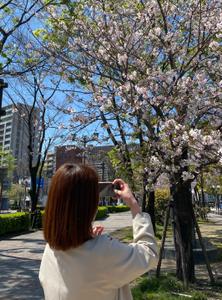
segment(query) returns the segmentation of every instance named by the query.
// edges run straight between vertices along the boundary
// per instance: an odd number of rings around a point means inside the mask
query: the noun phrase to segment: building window
[[[4,122],[8,121],[12,119],[12,116],[4,116],[6,117],[2,117],[1,120],[3,122]]]

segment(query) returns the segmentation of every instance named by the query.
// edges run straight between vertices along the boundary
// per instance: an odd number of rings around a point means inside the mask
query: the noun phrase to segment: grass
[[[218,249],[219,254],[218,261],[222,261],[222,231],[220,228],[220,226],[216,225],[212,222],[208,221],[205,221],[201,222],[197,222],[199,223],[201,232],[203,237],[206,242],[209,242],[216,246]],[[122,229],[121,229],[114,232],[112,234],[113,237],[118,239],[123,242],[129,243],[133,241],[132,228],[133,227],[127,227]],[[156,224],[156,237],[159,243],[161,239],[163,232],[163,225],[159,224]],[[168,227],[167,234],[167,238],[172,238],[173,236],[173,232],[171,224],[169,224]]]
[[[133,241],[133,238],[132,227],[126,227],[121,229],[120,229],[113,232],[112,235],[113,237],[118,239],[123,242],[129,243]],[[156,238],[161,241],[163,229],[163,226],[159,224],[157,224],[156,227]],[[168,226],[167,237],[172,237],[172,233],[173,234],[171,226]]]
[[[112,233],[112,237],[119,239],[120,241],[128,243],[133,242],[133,238],[132,227],[126,227],[121,229],[120,229],[113,232]]]
[[[212,292],[207,292],[206,290],[202,291],[198,289],[198,286],[193,285],[187,290],[184,289],[182,282],[178,280],[171,274],[165,274],[159,278],[153,277],[155,276],[148,277],[145,275],[136,280],[133,285],[132,292],[134,300],[172,300],[183,300],[188,299],[197,300],[218,299],[222,299],[222,298],[208,298],[212,296]],[[222,291],[219,287],[220,293]]]
[[[187,299],[200,300],[222,300],[222,283],[219,277],[216,285],[211,286],[206,275],[202,277],[201,273],[198,273],[197,278],[199,278],[196,284],[191,285],[189,289],[185,291],[182,282],[178,281],[172,274],[162,275],[159,280],[154,276],[147,278],[147,275],[140,277],[131,284],[133,296],[133,300],[183,300]],[[202,235],[206,241],[209,241],[216,246],[217,246],[220,253],[217,261],[212,265],[213,269],[218,269],[222,260],[222,235],[221,226],[212,222],[202,221],[204,222],[199,222],[200,228]],[[128,227],[115,231],[112,236],[124,242],[128,243],[133,241],[132,231],[132,227]],[[163,226],[158,224],[157,223],[156,232],[156,236],[159,244],[162,236]],[[173,233],[170,223],[168,227],[167,238],[172,237]],[[170,273],[172,272],[169,268]]]

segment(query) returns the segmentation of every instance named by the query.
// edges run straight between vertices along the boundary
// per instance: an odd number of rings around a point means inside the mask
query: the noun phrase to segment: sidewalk
[[[42,235],[42,231],[37,231],[37,232],[20,235],[8,239],[0,240],[0,300],[12,300],[16,299],[27,300],[37,300],[44,299],[41,287],[38,280],[38,273],[42,255],[44,249],[45,243]],[[102,224],[105,228],[105,232],[108,233],[127,226],[131,226],[132,222],[130,211],[121,213],[112,214],[104,220],[95,222],[95,224]],[[217,228],[217,236],[222,237],[222,215],[212,214],[209,214],[209,220],[216,223],[212,225],[205,224],[205,229],[213,233]],[[197,268],[197,277],[202,276],[200,277],[205,280],[208,278],[205,265],[199,265]],[[163,270],[175,269],[175,260],[163,260]],[[214,271],[217,275],[220,279],[222,275],[222,263],[211,264]]]
[[[37,231],[37,232],[20,235],[8,239],[0,240],[0,300],[12,300],[16,299],[29,300],[37,300],[44,299],[42,290],[38,278],[38,273],[42,255],[44,250],[45,243],[43,239],[42,231]],[[112,214],[104,220],[96,221],[95,224],[102,224],[105,228],[105,232],[108,233],[127,226],[131,226],[132,222],[130,211],[121,213]]]

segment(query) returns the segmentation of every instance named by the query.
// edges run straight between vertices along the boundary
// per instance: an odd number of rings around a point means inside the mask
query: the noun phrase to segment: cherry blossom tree
[[[41,33],[46,43],[45,51],[55,57],[66,79],[82,86],[82,90],[89,92],[89,97],[81,97],[88,110],[95,111],[97,116],[101,121],[110,139],[119,151],[121,159],[127,167],[129,176],[133,176],[129,144],[133,140],[140,148],[138,159],[147,165],[141,164],[141,173],[145,178],[144,188],[152,190],[159,175],[163,173],[168,174],[175,218],[175,238],[177,273],[178,278],[184,278],[185,282],[194,280],[194,263],[192,247],[193,225],[194,223],[190,183],[200,172],[203,167],[215,163],[221,163],[222,147],[221,142],[222,82],[221,73],[222,3],[218,0],[207,1],[193,0],[188,2],[169,0],[165,1],[155,0],[148,1],[122,0],[118,1],[114,0],[106,1],[80,0],[78,1],[66,1],[61,5],[52,7],[47,11],[49,15],[48,26]]]

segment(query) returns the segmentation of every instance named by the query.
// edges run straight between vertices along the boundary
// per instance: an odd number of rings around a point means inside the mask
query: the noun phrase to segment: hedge
[[[108,210],[106,206],[101,206],[99,207],[98,208],[97,214],[96,216],[96,220],[102,219],[108,216]],[[42,220],[44,216],[44,211],[38,211],[36,220],[35,225],[36,228],[42,228]]]
[[[5,214],[1,214],[0,217],[0,236],[12,233],[18,233],[26,231],[28,231],[30,226],[30,213],[19,212],[17,213]],[[96,220],[102,219],[108,216],[108,212],[117,212],[129,210],[129,208],[125,206],[108,206],[110,207],[102,206],[98,206],[98,211],[96,216]],[[37,217],[35,223],[35,228],[42,228],[42,220],[44,216],[44,211],[39,210],[37,213]]]
[[[97,220],[107,217],[105,216],[108,216],[108,208],[105,206],[99,206],[98,209],[96,217],[96,221]]]
[[[128,206],[124,205],[120,205],[118,206],[107,206],[109,213],[113,213],[122,212],[129,211],[130,209]]]
[[[5,235],[13,233],[17,233],[24,232],[29,230],[30,221],[29,214],[27,213],[19,212],[17,213],[5,214],[1,214],[0,217],[0,235]]]

